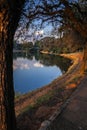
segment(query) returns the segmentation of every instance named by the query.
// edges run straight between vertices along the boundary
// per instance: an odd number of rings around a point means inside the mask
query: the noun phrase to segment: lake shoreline
[[[69,68],[67,72],[63,75],[56,79],[51,83],[30,93],[28,94],[23,95],[17,99],[15,101],[15,109],[17,118],[18,126],[20,126],[21,119],[22,117],[26,117],[29,118],[30,122],[33,126],[30,125],[30,129],[32,126],[32,130],[40,127],[41,123],[45,120],[50,118],[53,113],[63,105],[67,98],[68,99],[72,93],[76,88],[80,82],[81,79],[82,81],[83,76],[81,76],[80,71],[80,70],[82,66],[82,57],[83,57],[82,53],[73,53],[71,54],[61,54],[60,56],[71,59],[73,63]],[[32,120],[30,120],[30,117],[27,117],[26,112],[32,111],[33,109],[34,113],[33,115],[32,113]],[[38,121],[38,124],[37,122],[35,123],[32,122],[33,118],[35,119],[35,116]],[[39,121],[40,119],[38,118],[42,118],[44,120],[40,121]],[[45,96],[43,95],[47,95],[47,97]],[[47,54],[49,53],[44,53]],[[53,91],[54,93],[51,92]],[[79,78],[79,82],[78,80]],[[49,94],[49,98],[48,96]],[[38,103],[39,101],[39,105]],[[32,108],[32,110],[30,109]],[[42,99],[44,100],[41,100]],[[43,113],[45,114],[42,114]]]

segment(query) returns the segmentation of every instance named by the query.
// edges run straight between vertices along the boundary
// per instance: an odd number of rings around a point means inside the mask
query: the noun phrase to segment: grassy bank
[[[82,75],[80,71],[82,66],[82,53],[74,53],[72,54],[63,54],[60,56],[66,57],[72,60],[73,63],[72,66],[70,66],[67,72],[62,76],[56,79],[51,83],[50,84],[30,93],[23,95],[17,99],[16,99],[15,103],[15,107],[17,118],[18,127],[22,130],[28,129],[33,130],[35,130],[39,128],[41,123],[45,120],[49,118],[54,113],[56,109],[60,108],[66,100],[72,93],[76,88],[82,79],[83,76]],[[28,124],[27,122],[28,120]]]

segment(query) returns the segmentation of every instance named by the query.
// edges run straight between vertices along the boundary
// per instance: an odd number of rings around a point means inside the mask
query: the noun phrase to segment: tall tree
[[[24,0],[21,1],[17,0],[12,0],[14,1],[8,0],[1,0],[0,3],[0,130],[16,130],[15,112],[14,111],[14,97],[13,80],[13,67],[12,69],[13,54],[12,50],[13,46],[12,41],[13,43],[13,38],[15,30],[16,30],[17,24],[18,23],[22,8],[24,1]]]

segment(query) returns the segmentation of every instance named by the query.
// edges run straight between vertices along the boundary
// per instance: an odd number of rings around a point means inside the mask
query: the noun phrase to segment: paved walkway
[[[87,130],[87,77],[85,77],[78,87],[76,91],[73,94],[68,105],[67,106],[57,119],[54,122],[52,127],[51,125],[51,130]]]

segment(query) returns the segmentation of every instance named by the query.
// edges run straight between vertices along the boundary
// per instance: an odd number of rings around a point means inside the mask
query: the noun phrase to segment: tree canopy
[[[81,34],[81,36],[85,38],[86,40],[87,38],[87,29],[86,31],[87,25],[87,1],[85,0],[36,0],[38,1],[32,0],[28,0],[30,1],[26,1],[25,6],[23,10],[23,14],[29,21],[26,23],[31,23],[31,22],[36,24],[37,22],[34,22],[37,20],[38,22],[38,24],[42,24],[47,22],[49,23],[50,22],[54,25],[58,25],[58,24],[62,25],[63,29],[66,28],[70,29],[72,28]]]

